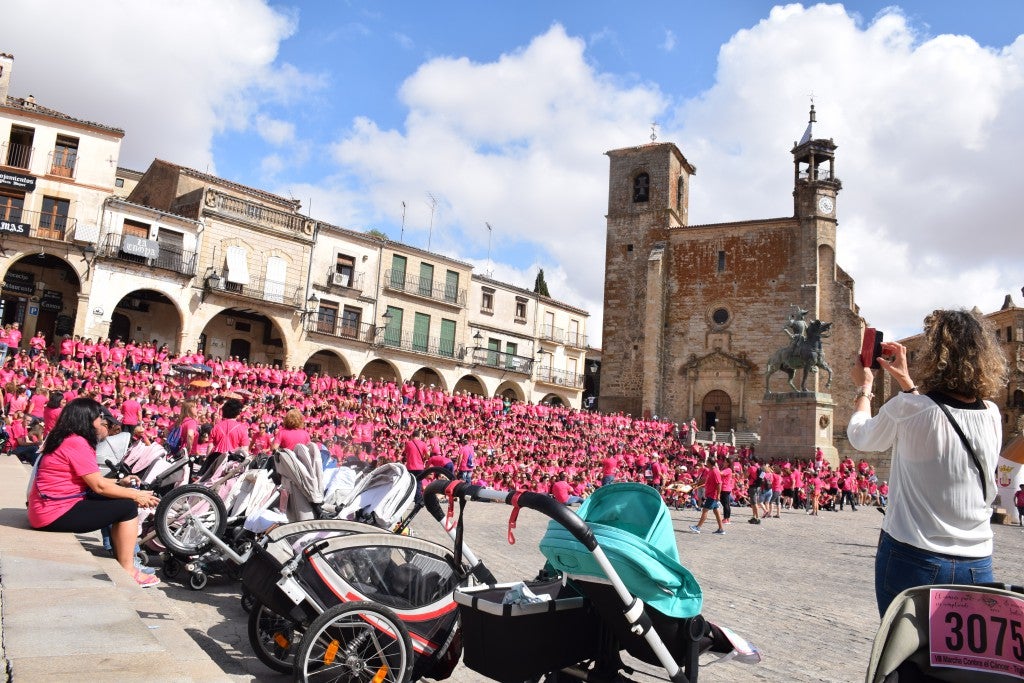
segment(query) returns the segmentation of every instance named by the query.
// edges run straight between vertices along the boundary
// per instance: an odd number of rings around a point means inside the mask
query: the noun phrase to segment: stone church
[[[831,455],[845,450],[845,428],[852,411],[855,389],[848,380],[848,360],[856,355],[864,322],[854,301],[854,281],[837,263],[838,194],[843,187],[836,173],[836,143],[814,136],[814,105],[805,134],[793,148],[793,216],[691,226],[688,217],[690,181],[697,171],[673,142],[657,142],[610,152],[600,410],[686,422],[695,419],[700,429],[758,433],[805,432],[804,440],[786,447],[792,452],[777,452],[779,438],[763,453],[808,458],[817,444]],[[830,336],[823,339],[824,355],[835,376],[829,389],[825,370],[810,375],[804,392],[791,392],[784,372],[770,377],[772,394],[766,393],[765,368],[772,353],[788,344],[785,328],[798,307],[807,312],[805,320],[831,322]],[[769,429],[766,411],[784,395],[804,397],[805,407],[788,409]],[[798,369],[795,381],[799,389],[802,373]]]

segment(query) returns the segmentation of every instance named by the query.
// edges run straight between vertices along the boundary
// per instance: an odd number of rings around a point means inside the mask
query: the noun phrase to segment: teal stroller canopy
[[[668,617],[687,618],[700,614],[702,606],[702,592],[695,578],[680,562],[670,514],[659,493],[647,485],[636,483],[618,483],[601,487],[583,502],[577,514],[587,523],[620,578],[632,594]],[[574,578],[592,577],[603,580],[608,578],[588,549],[568,531],[555,521],[551,521],[539,547],[552,567]]]

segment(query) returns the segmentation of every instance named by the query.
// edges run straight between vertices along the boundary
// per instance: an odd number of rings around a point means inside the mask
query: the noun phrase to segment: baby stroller
[[[526,583],[527,589],[549,596],[547,601],[530,604],[501,604],[509,586],[460,587],[456,592],[464,635],[464,663],[474,671],[494,680],[511,682],[542,678],[549,681],[575,679],[597,682],[628,681],[621,651],[643,662],[663,667],[672,683],[696,683],[701,653],[712,651],[726,658],[751,663],[761,661],[758,650],[729,630],[710,624],[701,615],[702,595],[696,580],[679,563],[669,513],[657,491],[642,484],[625,483],[601,487],[575,512],[543,493],[495,491],[460,483],[449,488],[451,498],[497,501],[513,505],[510,533],[520,508],[534,509],[552,518],[540,547],[551,568],[560,573],[560,580]],[[443,490],[444,483],[427,486],[427,497]]]
[[[318,520],[281,526],[267,533],[266,545],[256,545],[242,572],[243,585],[259,600],[250,615],[250,638],[261,661],[282,672],[294,666],[296,680],[334,680],[406,682],[425,676],[438,680],[449,677],[461,654],[461,637],[453,591],[472,574],[493,581],[493,575],[469,553],[455,553],[440,544],[408,536],[386,533],[365,524],[339,520]]]
[[[865,683],[1006,683],[1024,679],[1024,587],[1001,584],[981,585],[934,585],[911,588],[899,594],[887,609],[874,641]]]

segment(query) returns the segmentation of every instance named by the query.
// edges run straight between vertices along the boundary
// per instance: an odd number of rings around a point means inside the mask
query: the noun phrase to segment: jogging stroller
[[[521,507],[536,510],[552,518],[540,547],[559,581],[526,582],[526,588],[549,596],[547,601],[530,604],[501,604],[509,586],[462,587],[456,591],[465,638],[464,662],[470,669],[495,680],[512,682],[543,677],[550,681],[571,678],[595,682],[627,681],[621,650],[648,664],[661,665],[673,683],[696,682],[701,653],[716,652],[723,658],[752,663],[761,661],[757,649],[727,629],[710,624],[700,614],[703,598],[697,581],[679,563],[669,513],[657,491],[643,484],[615,484],[599,488],[576,513],[543,493],[496,491],[460,483],[447,489],[452,498],[503,502],[513,506],[510,534]],[[428,497],[443,490],[443,483],[427,486]]]
[[[1001,584],[982,585],[934,585],[911,588],[899,594],[887,609],[875,638],[865,683],[1007,683],[1024,679],[1024,587]]]

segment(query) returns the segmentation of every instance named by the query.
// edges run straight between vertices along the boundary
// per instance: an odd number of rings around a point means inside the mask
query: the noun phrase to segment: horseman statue
[[[804,319],[809,311],[793,305],[793,311],[783,329],[790,336],[790,344],[772,354],[768,362],[765,375],[766,393],[771,394],[770,379],[775,372],[782,371],[787,374],[789,384],[793,391],[797,391],[794,380],[796,369],[803,368],[803,374],[800,391],[807,391],[806,385],[809,373],[816,372],[819,367],[829,374],[824,388],[831,386],[832,372],[824,357],[821,339],[830,336],[831,323],[825,323],[816,319],[809,323]]]

